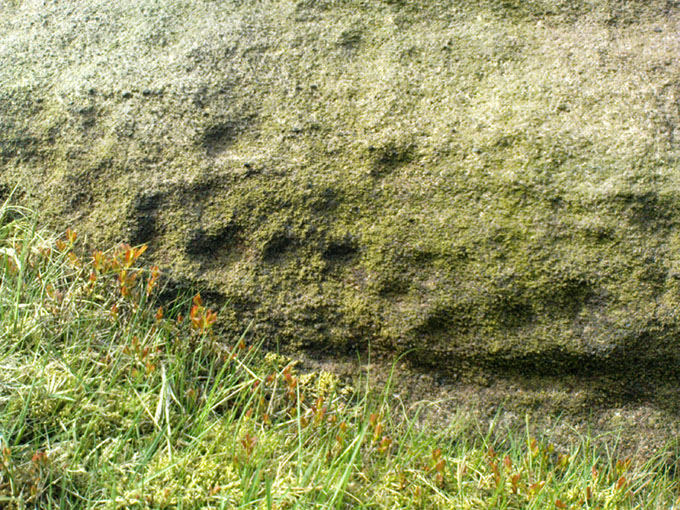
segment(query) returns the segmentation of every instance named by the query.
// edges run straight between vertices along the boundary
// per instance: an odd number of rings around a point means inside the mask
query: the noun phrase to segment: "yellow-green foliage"
[[[319,371],[305,374],[300,377],[300,386],[316,397],[320,397],[326,399],[335,395],[338,388],[339,378],[335,375],[326,371]]]
[[[143,488],[125,494],[119,503],[121,508],[139,507],[144,508],[219,508],[221,504],[234,509],[242,500],[242,494],[240,476],[232,466],[230,460],[224,453],[220,454],[218,442],[216,453],[195,452],[186,457],[179,454],[173,457],[167,454],[158,456],[148,467],[147,481]],[[230,439],[226,437],[217,437],[211,434],[205,441],[221,441],[223,445],[230,445]]]

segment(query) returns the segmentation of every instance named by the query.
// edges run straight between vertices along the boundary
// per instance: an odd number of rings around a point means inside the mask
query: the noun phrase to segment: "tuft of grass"
[[[632,463],[595,447],[587,436],[564,452],[545,439],[514,431],[480,431],[470,435],[471,425],[455,419],[447,430],[429,431],[417,417],[390,403],[387,391],[378,396],[367,387],[357,391],[329,373],[300,374],[293,360],[260,350],[245,334],[238,338],[222,338],[217,332],[218,314],[206,305],[199,294],[160,304],[155,295],[164,278],[158,267],[146,268],[142,262],[146,246],[125,246],[85,254],[77,234],[69,229],[61,238],[40,230],[32,212],[4,203],[0,217],[0,508],[218,508],[222,509],[363,508],[403,508],[596,509],[670,508],[677,503],[678,483],[674,472],[679,453],[670,446],[644,463]]]

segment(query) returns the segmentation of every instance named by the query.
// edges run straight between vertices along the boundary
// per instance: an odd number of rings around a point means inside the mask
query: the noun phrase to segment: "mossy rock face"
[[[150,244],[150,256],[180,282],[192,282],[231,303],[227,330],[237,333],[253,318],[256,333],[287,346],[342,352],[369,345],[398,353],[413,349],[412,359],[451,372],[466,364],[554,373],[673,366],[680,360],[680,180],[679,159],[680,39],[677,34],[680,5],[667,1],[471,1],[433,0],[420,2],[343,0],[230,2],[164,0],[16,2],[0,4],[0,179],[4,196],[16,185],[21,202],[38,208],[60,229],[71,225],[99,247],[121,241]]]

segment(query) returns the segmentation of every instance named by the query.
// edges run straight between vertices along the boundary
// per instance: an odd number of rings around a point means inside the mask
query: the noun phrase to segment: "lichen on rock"
[[[151,257],[179,282],[191,282],[231,305],[223,328],[236,335],[253,319],[255,333],[274,344],[343,354],[366,346],[409,355],[415,361],[450,373],[469,363],[496,370],[516,369],[550,373],[674,366],[680,358],[678,235],[678,71],[677,7],[663,1],[635,2],[537,0],[530,2],[475,2],[317,1],[212,2],[207,0],[54,2],[44,6],[28,0],[0,5],[0,129],[0,179],[4,197],[14,188],[21,202],[39,208],[54,226],[78,228],[94,246],[121,241],[149,244]]]

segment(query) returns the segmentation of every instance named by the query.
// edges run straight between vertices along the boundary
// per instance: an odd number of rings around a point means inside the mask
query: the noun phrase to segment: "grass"
[[[670,508],[678,504],[677,451],[671,447],[642,462],[619,459],[587,436],[564,450],[522,431],[497,431],[457,419],[445,430],[428,430],[415,414],[408,413],[360,381],[350,386],[329,373],[298,374],[294,361],[247,343],[247,334],[239,338],[221,338],[216,329],[218,315],[204,304],[199,294],[161,304],[156,296],[164,278],[156,267],[145,268],[141,261],[145,247],[123,246],[86,256],[76,233],[70,230],[60,239],[39,229],[33,212],[6,204],[0,209],[0,494],[1,508],[246,508],[250,509],[323,508],[496,508],[503,509],[588,508],[595,509]]]

